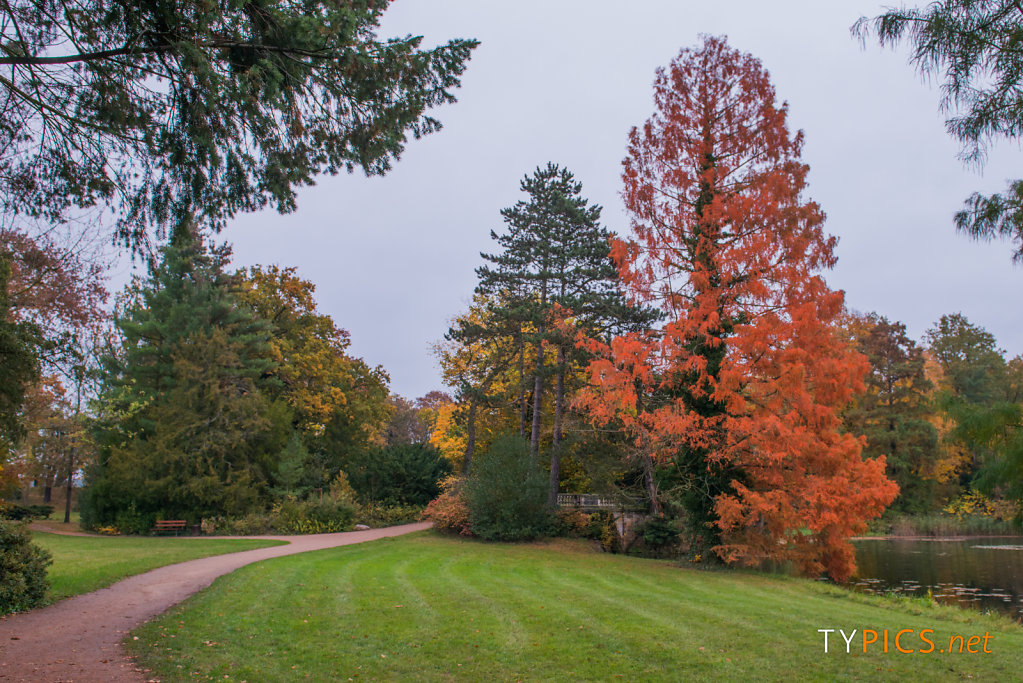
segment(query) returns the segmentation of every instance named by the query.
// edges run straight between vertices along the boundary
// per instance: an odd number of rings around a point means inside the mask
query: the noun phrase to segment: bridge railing
[[[594,494],[582,494],[565,493],[557,495],[557,503],[559,507],[568,507],[594,509],[615,509],[620,506],[613,499]]]

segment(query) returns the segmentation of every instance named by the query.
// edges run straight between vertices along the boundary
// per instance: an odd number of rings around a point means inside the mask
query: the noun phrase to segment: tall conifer
[[[532,397],[531,455],[535,462],[539,452],[545,389],[552,374],[554,381],[554,414],[551,438],[550,504],[556,500],[566,404],[566,379],[572,358],[576,355],[575,333],[581,329],[593,335],[651,320],[649,313],[628,307],[622,294],[615,265],[610,258],[610,232],[600,224],[601,206],[591,204],[582,195],[582,186],[568,170],[550,162],[522,179],[520,188],[528,197],[501,212],[508,230],[503,234],[490,233],[504,250],[495,254],[481,254],[489,263],[477,269],[479,293],[492,296],[496,304],[495,317],[517,323],[524,342],[534,345],[535,366],[531,371]],[[557,354],[552,365],[548,364],[546,349],[551,348]]]
[[[202,516],[243,513],[256,503],[287,438],[289,415],[285,405],[268,403],[257,387],[273,365],[268,353],[268,326],[237,298],[237,278],[224,272],[230,253],[228,248],[207,248],[199,235],[179,230],[145,280],[136,284],[115,323],[122,336],[119,347],[104,360],[104,388],[99,403],[104,415],[97,428],[102,451],[99,464],[89,475],[89,516],[92,524],[110,524],[129,511],[144,520],[160,515],[197,521]]]

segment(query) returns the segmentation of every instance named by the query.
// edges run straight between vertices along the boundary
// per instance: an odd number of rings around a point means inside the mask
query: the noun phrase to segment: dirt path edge
[[[270,558],[336,547],[401,535],[429,528],[430,523],[417,523],[379,529],[331,534],[267,537],[288,541],[288,544],[204,558],[166,566],[122,580],[104,589],[63,600],[43,609],[7,616],[0,620],[0,681],[23,681],[35,683],[108,682],[136,682],[148,680],[146,673],[138,670],[121,646],[121,641],[129,631],[211,584],[217,578],[248,564]]]

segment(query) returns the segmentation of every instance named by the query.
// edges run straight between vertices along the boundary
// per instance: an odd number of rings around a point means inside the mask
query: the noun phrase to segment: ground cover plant
[[[53,560],[48,572],[50,584],[48,600],[53,601],[103,588],[121,579],[167,565],[199,558],[283,544],[283,542],[263,539],[207,539],[69,536],[35,532],[33,542],[51,553]]]
[[[1015,675],[1023,630],[1005,619],[913,601],[863,596],[826,583],[746,572],[682,569],[669,563],[600,553],[581,540],[503,546],[427,533],[270,560],[245,567],[134,632],[125,642],[141,663],[163,681],[210,680],[619,680],[896,680],[1007,679]],[[819,628],[932,630],[939,647],[952,635],[990,635],[987,654],[901,654],[870,645],[868,654],[846,654],[836,634],[826,656]],[[861,648],[858,632],[853,651]]]

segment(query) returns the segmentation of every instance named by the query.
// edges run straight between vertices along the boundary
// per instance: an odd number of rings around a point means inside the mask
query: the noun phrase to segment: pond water
[[[854,541],[858,574],[850,583],[857,589],[868,592],[926,596],[928,589],[937,601],[983,610],[1000,611],[1018,620],[1023,619],[1023,537],[1012,537],[977,537],[951,540],[929,539],[867,539]]]

